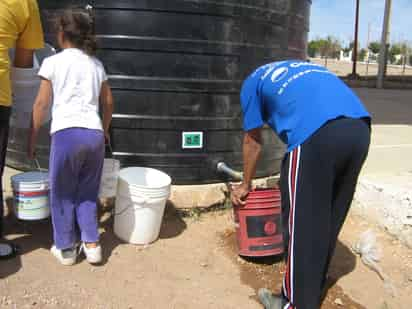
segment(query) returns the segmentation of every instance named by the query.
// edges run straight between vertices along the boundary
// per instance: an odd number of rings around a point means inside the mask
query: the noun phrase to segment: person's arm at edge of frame
[[[109,132],[112,119],[112,116],[114,108],[114,103],[111,89],[109,83],[106,81],[102,83],[100,98],[100,101],[102,106],[103,112],[103,126],[105,138],[107,143],[110,143],[110,136]]]
[[[34,50],[31,49],[17,48],[15,50],[15,56],[13,66],[19,68],[32,68],[33,66],[33,62]]]
[[[261,152],[263,143],[262,138],[261,132],[262,128],[257,128],[244,133],[243,144],[243,173],[244,171],[243,181],[240,185],[234,188],[232,194],[232,203],[235,205],[245,205],[245,199],[249,193],[252,188],[252,182],[256,172],[257,163],[260,157]]]
[[[28,155],[30,159],[35,159],[35,148],[39,131],[45,118],[47,114],[51,103],[52,91],[52,85],[50,81],[42,78],[37,98],[36,96],[35,102],[33,107],[32,118],[31,131],[29,136]]]

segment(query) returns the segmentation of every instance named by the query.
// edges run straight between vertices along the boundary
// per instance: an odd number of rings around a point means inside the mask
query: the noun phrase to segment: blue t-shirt
[[[349,87],[335,75],[322,66],[297,60],[270,63],[260,67],[244,81],[241,92],[241,99],[244,121],[244,130],[248,131],[261,127],[266,123],[273,129],[287,146],[289,151],[304,143],[307,139],[328,121],[341,117],[360,118],[371,118],[360,100]]]

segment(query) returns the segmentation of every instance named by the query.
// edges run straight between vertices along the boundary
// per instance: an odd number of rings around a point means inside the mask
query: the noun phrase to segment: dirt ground
[[[112,220],[108,212],[102,216],[101,241],[104,248],[104,264],[98,267],[90,266],[83,258],[73,267],[60,266],[48,251],[51,244],[51,231],[49,221],[25,224],[10,218],[6,219],[8,236],[22,247],[22,255],[14,260],[0,262],[0,308],[137,308],[155,309],[160,308],[261,308],[256,299],[256,289],[265,286],[275,291],[279,290],[284,267],[280,258],[256,261],[244,260],[237,256],[231,211],[224,210],[193,217],[182,217],[170,206],[167,211],[159,240],[150,246],[143,247],[123,244],[113,235]],[[377,275],[363,266],[350,248],[360,232],[368,228],[360,219],[352,217],[347,221],[330,273],[331,287],[327,293],[322,309],[343,308],[369,308],[373,309],[396,308],[410,308],[412,303],[412,253],[383,233],[379,233],[379,242],[384,248],[383,268],[390,276],[396,287],[398,295],[394,298],[389,295]]]
[[[11,216],[5,219],[7,237],[21,246],[22,255],[12,261],[0,261],[0,308],[44,308],[119,309],[140,308],[144,309],[229,308],[262,308],[256,301],[256,290],[261,287],[268,287],[277,293],[279,289],[284,267],[281,259],[254,261],[241,259],[237,255],[231,210],[223,210],[198,216],[194,210],[191,217],[182,217],[170,206],[167,211],[159,240],[150,246],[138,247],[121,243],[114,235],[112,229],[113,219],[106,213],[103,217],[101,229],[101,239],[104,250],[104,264],[98,267],[91,266],[82,258],[74,267],[65,267],[58,264],[48,251],[51,245],[51,230],[49,221],[23,224]],[[364,219],[351,215],[345,224],[330,271],[331,287],[328,291],[322,309],[342,308],[393,309],[412,309],[412,250],[407,249],[385,232],[366,223]],[[401,169],[410,168],[410,147],[400,145],[408,142],[409,131],[401,128],[411,126],[410,99],[412,91],[357,89],[358,94],[364,99],[368,108],[374,116],[376,150],[372,144],[373,160],[364,170],[369,173],[378,170],[391,175]],[[388,276],[394,287],[394,293],[388,289],[376,273],[366,267],[351,249],[361,233],[371,228],[377,236],[377,243],[382,249],[382,258],[379,265]],[[389,144],[388,152],[376,152],[382,147],[380,139]]]

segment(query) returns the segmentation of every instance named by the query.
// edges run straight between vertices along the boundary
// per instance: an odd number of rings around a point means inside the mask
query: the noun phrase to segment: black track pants
[[[284,309],[316,309],[320,307],[321,295],[327,272],[336,244],[338,236],[346,217],[352,201],[359,174],[368,152],[370,141],[370,129],[366,120],[358,119],[340,118],[327,123],[303,144],[286,155],[283,164],[281,178],[282,204],[285,244],[287,248],[287,267],[284,282],[283,292],[289,304]]]

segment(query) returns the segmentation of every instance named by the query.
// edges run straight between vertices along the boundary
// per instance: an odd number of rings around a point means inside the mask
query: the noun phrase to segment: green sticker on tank
[[[185,149],[202,149],[203,147],[203,132],[183,132],[182,135],[182,148]]]

